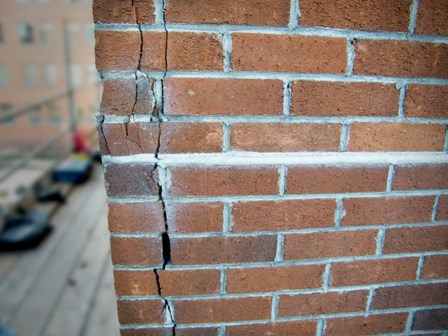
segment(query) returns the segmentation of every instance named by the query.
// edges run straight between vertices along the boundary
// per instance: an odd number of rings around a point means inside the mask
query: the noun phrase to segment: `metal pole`
[[[72,77],[71,70],[70,65],[71,67],[71,48],[69,35],[66,21],[64,21],[63,24],[64,55],[65,68],[66,80],[67,94],[68,104],[68,108],[70,119],[70,129],[73,133],[76,129],[77,124],[74,103],[74,93]]]

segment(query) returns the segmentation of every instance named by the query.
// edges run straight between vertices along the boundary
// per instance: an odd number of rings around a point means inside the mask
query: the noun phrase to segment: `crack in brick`
[[[105,150],[105,154],[110,154],[110,151],[108,142],[106,137],[104,134],[104,130],[103,126],[105,119],[104,115],[98,115],[96,116],[97,122],[97,124],[99,128],[99,132],[98,133],[100,137],[99,142],[99,143],[104,145],[106,147]]]
[[[161,283],[160,282],[159,271],[163,271],[171,261],[171,251],[167,213],[163,192],[163,180],[161,181],[160,176],[156,177],[155,175],[159,168],[159,154],[161,146],[162,133],[162,129],[161,125],[164,120],[163,108],[164,104],[163,80],[166,76],[168,65],[167,63],[168,33],[165,20],[165,1],[162,0],[163,20],[163,25],[165,33],[165,70],[161,80],[161,89],[160,108],[153,110],[157,105],[151,107],[151,115],[155,117],[153,122],[156,122],[158,127],[157,144],[154,154],[155,159],[155,163],[151,171],[151,178],[158,188],[158,199],[161,203],[163,213],[164,227],[164,231],[161,235],[162,241],[162,248],[163,262],[160,269],[153,269],[155,275],[158,293],[158,294],[164,301],[163,311],[167,311],[172,325],[172,336],[176,336],[176,327],[177,327],[172,309],[167,299],[163,296]],[[140,35],[140,55],[137,69],[135,73],[136,79],[136,93],[133,111],[134,112],[137,104],[139,91],[138,86],[143,50],[143,36],[140,22],[139,22],[137,10],[135,7],[134,0],[132,0],[132,6],[133,4]],[[151,86],[150,92],[155,101],[153,86]]]

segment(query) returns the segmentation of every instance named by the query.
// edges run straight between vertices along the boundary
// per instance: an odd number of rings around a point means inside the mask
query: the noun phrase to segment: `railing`
[[[10,176],[19,168],[26,165],[31,160],[48,149],[49,148],[65,135],[76,128],[76,117],[71,114],[75,113],[73,108],[69,107],[70,122],[66,125],[55,135],[16,160],[11,165],[7,165],[0,173],[0,183]],[[93,87],[97,88],[100,83],[95,83],[93,84],[87,85],[63,92],[47,98],[41,101],[32,104],[23,108],[5,114],[0,117],[0,123],[4,123],[14,118],[33,112],[37,108],[44,107],[50,103],[62,98],[67,98],[70,106],[74,102],[68,98],[76,92],[78,92]]]

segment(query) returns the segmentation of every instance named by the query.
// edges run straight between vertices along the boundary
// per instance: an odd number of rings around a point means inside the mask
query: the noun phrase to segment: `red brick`
[[[377,232],[376,230],[367,230],[365,231],[329,232],[312,233],[304,234],[293,234],[285,235],[284,252],[284,260],[315,259],[349,256],[366,255],[371,255],[375,253]]]
[[[158,270],[159,281],[161,285],[161,292],[163,296],[201,295],[214,294],[219,294],[220,290],[220,270]],[[154,271],[114,271],[115,285],[117,296],[131,296],[158,295],[158,288],[156,278]]]
[[[172,115],[281,115],[283,112],[283,83],[278,80],[225,79],[216,79],[168,78],[164,80],[164,91],[165,115]]]
[[[233,204],[233,223],[232,231],[238,232],[245,231],[259,231],[284,230],[299,229],[321,227],[329,227],[334,226],[334,213],[336,208],[336,204],[335,200],[287,200],[285,201],[238,202]]]
[[[432,214],[434,201],[434,196],[430,196],[420,197],[417,196],[413,197],[398,197],[364,198],[360,198],[344,199],[344,205],[345,215],[342,220],[342,225],[346,226],[369,225],[397,224],[404,223],[409,223],[430,222]]]
[[[279,306],[278,311],[279,317],[287,317],[328,314],[365,311],[366,307],[368,292],[366,289],[361,291],[341,292],[332,292],[311,294],[291,295],[280,295],[279,300]]]
[[[171,257],[173,265],[210,264],[218,264],[254,262],[269,262],[274,261],[276,252],[277,238],[274,236],[259,236],[255,237],[249,236],[243,236],[239,237],[218,237],[196,238],[179,238],[171,239]]]
[[[354,83],[332,82],[306,81],[293,82],[292,89],[292,108],[291,113],[295,115],[310,116],[394,116],[398,114],[398,101],[399,91],[391,84],[369,83]]]
[[[439,202],[436,216],[436,220],[448,220],[448,195],[442,195]]]
[[[167,217],[170,232],[188,233],[201,232],[220,232],[223,228],[223,205],[220,203],[167,203],[166,206]]]
[[[245,298],[226,299],[222,298],[212,299],[183,300],[174,302],[174,309],[176,313],[176,323],[181,324],[206,323],[227,322],[253,320],[261,320],[270,318],[271,310],[271,297],[251,297]]]
[[[177,122],[173,123],[161,123],[160,153],[183,153],[222,152],[222,141],[223,135],[221,123],[184,123]]]
[[[406,328],[406,324],[408,313],[395,313],[397,314],[372,315],[365,317],[347,317],[343,318],[327,319],[327,325],[325,331],[325,336],[354,335],[367,335],[397,333],[403,332]]]
[[[339,148],[341,126],[336,124],[298,124],[276,123],[242,123],[232,125],[231,132],[231,150],[244,151],[273,152],[314,151],[337,151]]]
[[[172,196],[214,196],[237,195],[255,195],[278,194],[278,169],[269,167],[265,168],[247,167],[203,167],[201,168],[174,168],[170,169],[172,182],[169,191]]]
[[[419,85],[410,85],[407,90],[405,108],[405,115],[408,117],[437,118],[448,118],[448,86],[423,85]]]
[[[421,278],[426,279],[441,279],[448,278],[448,255],[434,255],[430,256],[425,256],[423,268]]]
[[[111,197],[134,197],[158,195],[158,180],[157,173],[153,171],[154,167],[149,165],[127,164],[106,164],[104,174],[107,194]]]
[[[429,77],[446,78],[448,75],[448,65],[445,61],[448,57],[448,45],[444,44],[401,41],[360,40],[355,42],[355,49],[354,74],[412,77]]]
[[[123,23],[136,24],[134,23],[150,24],[154,23],[154,8],[152,2],[144,0],[135,0],[131,3],[130,1],[116,0],[93,0],[93,14],[94,22],[109,23]],[[133,2],[136,6],[131,6]]]
[[[108,153],[113,156],[124,156],[138,154],[152,154],[157,151],[159,134],[159,127],[157,123],[126,123],[122,124],[110,123],[102,123],[101,128],[102,135],[104,136],[105,144]]]
[[[445,125],[439,124],[417,124],[395,123],[354,123],[350,125],[350,130],[349,151],[442,151],[444,146],[445,136]]]
[[[222,46],[221,38],[214,34],[198,33],[169,32],[168,37],[167,64],[169,70],[223,70],[224,53]]]
[[[156,104],[153,91],[154,84],[154,80],[140,75],[137,80],[134,78],[112,78],[103,79],[103,92],[101,105],[100,109],[101,113],[109,115],[118,115],[122,116],[136,114],[157,114]],[[136,98],[136,89],[138,87],[137,101]]]
[[[161,238],[123,238],[111,237],[111,249],[112,261],[114,265],[128,265],[132,266],[137,265],[155,265],[162,264],[163,259],[162,254],[162,245]]]
[[[301,266],[275,267],[249,268],[227,269],[227,293],[240,293],[263,292],[268,292],[282,290],[289,290],[313,288],[321,287],[322,283],[322,277],[325,267],[324,265],[305,265]]]
[[[345,72],[346,64],[346,40],[341,38],[316,37],[304,36],[279,35],[261,34],[239,34],[237,33],[232,35],[232,46],[233,50],[231,59],[232,69],[236,70],[257,71],[292,72],[317,73],[337,73],[341,74]]]
[[[439,35],[448,35],[448,10],[447,12],[448,4],[448,0],[420,0],[418,6],[418,13],[416,25],[416,33],[420,34]]]
[[[395,253],[418,252],[443,250],[448,249],[448,226],[432,226],[430,227],[400,228],[391,229],[387,230],[384,243],[384,253]]]
[[[422,306],[441,305],[448,304],[448,283],[437,283],[435,284],[414,285],[379,288],[375,290],[372,309],[389,309],[411,307]]]
[[[164,309],[164,301],[160,299],[145,299],[143,300],[134,300],[132,301],[118,300],[117,304],[118,308],[118,317],[121,324],[138,324],[161,323],[165,323],[164,319],[165,315],[163,311]]]
[[[364,30],[400,31],[407,32],[408,28],[408,23],[412,1],[408,0],[398,2],[385,0],[368,1],[358,0],[300,0],[300,24],[307,26],[321,26],[325,27]]]
[[[388,167],[384,166],[325,166],[319,165],[317,166],[304,166],[288,167],[286,190],[286,194],[307,194],[330,193],[345,193],[356,192],[385,191],[387,182],[388,171]]]
[[[141,65],[141,69],[144,70],[164,71],[167,69],[166,64],[165,54],[166,50],[166,32],[157,32],[143,31],[142,34],[142,40],[143,44],[142,46]]]
[[[432,164],[430,165],[408,165],[398,166],[394,177],[393,190],[406,190],[429,189],[448,189],[448,164]]]
[[[102,31],[95,31],[96,43],[95,49],[96,59],[96,66],[99,71],[122,70],[130,70],[134,71],[138,68],[138,64],[140,52],[140,36],[139,32]]]
[[[415,313],[412,328],[414,330],[448,330],[448,308],[441,309],[430,309],[418,311]]]
[[[265,323],[245,325],[241,326],[230,326],[226,327],[227,336],[258,336],[262,335],[277,336],[297,336],[297,331],[300,331],[300,336],[314,336],[316,333],[316,321],[307,320],[309,321],[281,322]]]
[[[121,336],[172,336],[173,331],[171,327],[163,328],[133,329],[121,330]],[[188,328],[182,329],[179,325],[176,329],[176,336],[219,336],[219,328]]]
[[[337,263],[333,263],[331,267],[331,285],[336,287],[341,286],[362,285],[384,283],[390,282],[409,281],[416,279],[416,273],[418,265],[418,258],[402,258],[398,259],[383,259]]]
[[[164,221],[162,205],[160,201],[155,201],[151,202],[134,203],[123,203],[109,202],[108,207],[109,207],[108,218],[109,228],[111,232],[127,233],[142,232],[164,232]]]
[[[271,0],[260,2],[256,0],[215,0],[212,5],[206,0],[195,1],[191,0],[186,1],[182,0],[170,0],[167,4],[165,17],[168,22],[191,23],[226,24],[255,25],[286,26],[289,20],[290,4],[289,0]]]

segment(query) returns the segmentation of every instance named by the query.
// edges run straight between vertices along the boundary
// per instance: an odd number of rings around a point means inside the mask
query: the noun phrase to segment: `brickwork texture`
[[[94,0],[93,11],[96,28],[96,63],[103,80],[104,90],[97,128],[102,152],[109,203],[109,222],[119,318],[122,336],[216,336],[447,335],[448,322],[448,0]]]

